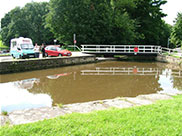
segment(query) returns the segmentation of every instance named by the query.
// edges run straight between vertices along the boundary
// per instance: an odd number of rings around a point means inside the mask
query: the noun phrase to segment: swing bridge
[[[156,55],[161,54],[167,52],[172,52],[172,49],[166,48],[160,47],[162,46],[152,45],[81,45],[81,52],[84,53],[88,54],[103,55],[111,55],[109,56],[116,55],[136,55],[153,56],[158,56]]]

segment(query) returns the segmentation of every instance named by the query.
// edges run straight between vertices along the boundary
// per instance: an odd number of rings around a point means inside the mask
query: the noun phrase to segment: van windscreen
[[[33,49],[35,47],[31,44],[21,44],[21,48],[24,49],[28,50],[29,49]]]

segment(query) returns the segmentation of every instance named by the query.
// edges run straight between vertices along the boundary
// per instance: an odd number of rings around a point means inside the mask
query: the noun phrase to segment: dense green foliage
[[[8,49],[8,47],[3,44],[2,40],[0,40],[0,50],[3,49]]]
[[[6,49],[10,48],[9,47],[3,44],[1,34],[0,37],[0,50]]]
[[[28,4],[22,8],[17,7],[4,16],[1,20],[1,32],[2,40],[4,44],[9,45],[10,39],[22,36],[31,38],[35,42],[39,44],[44,42],[47,44],[53,43],[53,39],[57,39],[61,43],[69,44],[73,44],[73,34],[76,34],[77,43],[78,45],[83,44],[139,44],[158,45],[167,46],[168,39],[170,35],[171,31],[171,27],[162,20],[165,15],[162,11],[160,7],[166,3],[166,0],[104,0],[100,1],[96,0],[50,0],[50,3],[37,3],[33,2]]]
[[[163,21],[161,28],[162,30],[160,32],[160,37],[159,35],[160,40],[159,41],[161,42],[159,42],[161,46],[166,47],[168,46],[168,40],[170,36],[172,28],[172,26],[168,24],[167,24]]]
[[[9,45],[11,39],[17,37],[26,37],[30,38],[35,42],[39,44],[44,43],[42,42],[49,43],[53,42],[53,35],[50,31],[49,28],[46,27],[45,19],[45,15],[49,12],[48,7],[48,3],[42,2],[44,3],[39,3],[31,2],[33,3],[26,4],[22,9],[18,7],[12,10],[7,14],[5,16],[1,21],[1,29],[2,27],[1,34],[3,42],[7,45]]]
[[[180,47],[181,46],[182,48],[182,13],[178,13],[177,17],[175,21],[175,24],[172,30],[171,37],[171,41],[170,39],[171,43],[173,43],[175,46]]]
[[[156,104],[145,106],[123,109],[112,109],[103,111],[88,113],[90,114],[80,114],[76,113],[69,115],[58,117],[54,119],[41,121],[36,123],[23,125],[13,126],[8,126],[0,128],[0,135],[13,136],[45,136],[58,136],[62,135],[64,136],[68,135],[87,136],[91,135],[96,136],[108,136],[119,135],[123,136],[136,135],[141,136],[145,135],[149,136],[173,136],[182,135],[182,111],[181,113],[182,105],[182,96],[178,96],[174,98],[176,99],[170,100],[157,102]]]
[[[104,1],[89,0],[85,1],[85,0],[76,1],[72,0],[50,0],[50,11],[47,18],[48,24],[57,39],[63,42],[66,42],[70,44],[73,42],[73,34],[76,33],[77,35],[78,43],[101,44],[157,44],[157,45],[161,44],[165,45],[170,34],[168,27],[161,19],[166,15],[161,12],[160,6],[167,2],[164,0],[160,0],[156,1],[152,0],[102,0]]]
[[[82,44],[86,43],[93,44],[121,44],[121,43],[125,44],[134,43],[135,31],[134,25],[134,21],[130,19],[128,13],[120,10],[115,7],[114,3],[109,0],[98,1],[96,0],[86,0],[88,1],[82,0],[78,1],[70,0],[50,0],[50,11],[47,18],[48,23],[50,27],[55,35],[60,41],[69,43],[69,44],[73,43],[73,33],[77,34],[78,44]]]
[[[164,26],[165,28],[165,23],[161,20],[163,19],[161,18],[165,16],[165,14],[161,12],[160,6],[166,3],[166,1],[164,0],[136,0],[136,9],[132,12],[132,17],[136,19],[138,23],[137,31],[139,32],[142,38],[139,39],[139,43],[144,44],[158,44],[156,45],[165,44],[163,43],[162,43],[161,39],[165,39],[165,37],[166,36],[162,35],[163,31]]]

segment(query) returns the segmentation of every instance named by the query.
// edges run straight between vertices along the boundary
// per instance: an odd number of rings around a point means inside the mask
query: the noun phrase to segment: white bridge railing
[[[81,71],[81,75],[139,75],[144,76],[149,75],[147,76],[153,75],[157,76],[160,75],[164,75],[163,71],[161,70],[163,69],[155,68],[143,68],[127,67],[96,67],[96,69],[92,70],[83,70]],[[182,78],[182,71],[169,71],[171,72],[166,72],[165,74],[166,76],[170,73],[173,77],[177,77]]]
[[[82,48],[81,49],[83,53],[92,53],[99,54],[97,53],[104,54],[110,53],[117,54],[136,54],[134,55],[139,54],[158,54],[162,52],[161,46],[149,45],[81,45]]]
[[[174,52],[174,50],[169,48],[166,48],[162,47],[161,50],[162,48],[162,53],[163,53],[166,54],[164,53],[170,54]]]

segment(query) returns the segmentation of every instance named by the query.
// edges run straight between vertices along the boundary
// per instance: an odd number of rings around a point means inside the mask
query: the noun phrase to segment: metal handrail
[[[162,47],[161,46],[162,52],[163,53],[169,53],[170,54],[174,52],[173,49]]]
[[[81,49],[83,53],[152,53],[150,54],[157,53],[161,53],[161,46],[149,45],[81,45],[82,48]],[[136,48],[138,48],[138,51],[136,52],[133,50]]]

